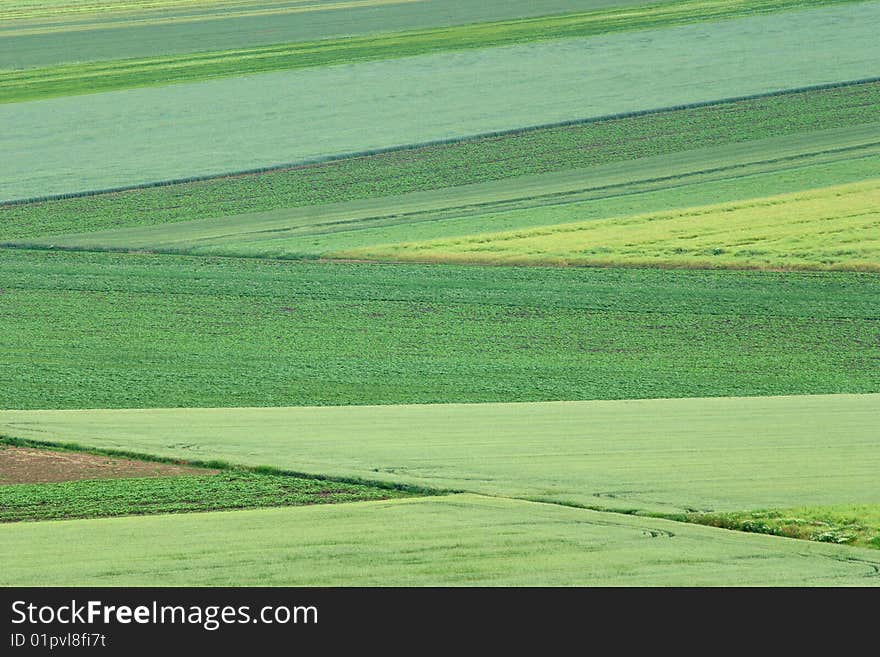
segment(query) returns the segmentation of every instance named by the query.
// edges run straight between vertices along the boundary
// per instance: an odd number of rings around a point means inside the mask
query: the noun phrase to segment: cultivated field
[[[9,250],[0,262],[0,303],[4,309],[0,338],[7,353],[0,393],[0,408],[84,408],[269,406],[465,402],[877,392],[880,388],[876,311],[880,298],[875,274],[837,273],[832,275],[606,269],[479,268],[294,262],[221,258]]]
[[[13,1],[0,3],[0,61],[9,62],[14,69],[44,67],[71,62],[97,62],[121,59],[156,57],[288,43],[298,43],[377,33],[389,33],[523,18],[646,4],[645,0],[486,0],[464,3],[454,0],[323,0],[304,3],[292,1],[204,0],[140,1],[135,8],[130,2],[70,2],[66,0],[34,3]]]
[[[0,200],[37,197],[235,171],[526,126],[677,105],[875,76],[880,49],[872,29],[880,18],[880,2],[868,2],[642,31],[556,40],[282,72],[0,106],[0,121],[18,126],[16,132],[0,137],[0,149],[18,156],[0,161]],[[823,49],[806,48],[805,42],[821,38]]]
[[[854,502],[880,504],[880,491],[873,485],[880,462],[880,395],[837,395],[821,396],[500,404],[309,408],[132,410],[0,412],[0,433],[34,439],[76,443],[86,446],[200,460],[215,458],[253,466],[271,464],[290,471],[377,480],[629,512],[672,514],[836,505]]]
[[[464,495],[437,498],[222,513],[0,525],[0,541],[18,557],[0,572],[0,584],[127,585],[160,582],[164,585],[338,585],[342,586],[513,585],[599,586],[604,585],[755,585],[876,586],[880,553],[872,550],[732,532],[708,527],[513,500]]]
[[[683,0],[628,7],[639,2],[616,0],[588,3],[593,11],[556,15],[561,5],[577,3],[507,3],[503,7],[474,2],[463,11],[436,14],[446,2],[368,2],[359,5],[371,11],[362,22],[350,14],[339,14],[339,3],[285,7],[261,10],[259,17],[271,23],[272,45],[252,47],[267,37],[253,39],[252,32],[238,31],[217,37],[217,20],[227,20],[236,13],[225,6],[221,13],[193,14],[189,8],[183,16],[149,15],[100,25],[101,30],[88,30],[88,41],[82,45],[81,13],[68,29],[54,22],[44,27],[25,27],[7,32],[0,44],[16,46],[8,60],[18,69],[0,74],[0,102],[17,102],[41,98],[201,80],[247,74],[376,60],[455,50],[463,50],[566,37],[587,36],[733,18],[803,7],[802,0],[765,0],[713,2]],[[161,56],[101,62],[100,53],[109,28],[111,39],[122,35],[135,41],[132,52],[149,52],[160,46]],[[67,50],[31,49],[16,36],[41,36],[52,33],[54,42],[79,37]],[[148,41],[138,50],[136,29],[152,22],[160,24],[162,42]],[[180,22],[189,23],[184,29],[190,38],[175,49],[183,51],[172,57],[168,27]],[[290,33],[307,40],[278,45],[282,32],[277,21],[290,20]],[[31,68],[34,62],[52,62],[52,56],[75,64]],[[505,15],[520,15],[519,19],[477,23],[478,18]],[[340,25],[332,20],[343,15],[347,31],[334,40]],[[417,31],[387,32],[409,25],[428,27]],[[322,21],[311,30],[307,19],[316,12]],[[202,39],[190,37],[201,28],[210,30]],[[78,49],[80,57],[100,58],[86,63],[74,58]],[[818,1],[813,6],[834,3]],[[349,1],[341,7],[353,9]],[[451,27],[460,21],[468,24]]]
[[[880,186],[880,2],[851,0],[315,0],[153,0],[134,4],[117,0],[0,0],[0,122],[0,277],[0,543],[12,555],[0,570],[1,585],[880,585]]]
[[[477,234],[453,240],[381,246],[337,252],[337,257],[402,261],[508,264],[621,265],[705,268],[709,267],[880,270],[880,181],[873,179],[866,182],[676,211],[552,225],[543,228],[510,232]],[[570,216],[578,211],[566,209]]]

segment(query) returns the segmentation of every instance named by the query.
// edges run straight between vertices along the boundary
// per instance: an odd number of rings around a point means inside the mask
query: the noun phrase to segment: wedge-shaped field
[[[8,240],[206,220],[168,233],[103,235],[108,246],[140,243],[152,247],[171,240],[175,249],[208,238],[227,247],[269,237],[282,253],[329,250],[327,245],[300,239],[285,246],[280,229],[290,229],[289,238],[333,232],[333,249],[479,232],[490,229],[471,226],[460,232],[408,233],[430,224],[450,225],[450,221],[423,221],[419,219],[481,214],[525,201],[532,206],[619,195],[624,203],[633,193],[669,187],[672,195],[679,193],[672,205],[632,203],[610,207],[608,216],[723,201],[860,180],[876,175],[877,167],[867,159],[880,148],[880,81],[786,93],[753,99],[472,139],[417,149],[401,149],[370,156],[252,174],[28,204],[0,206],[0,239]],[[374,234],[369,225],[407,224],[406,235]],[[761,185],[755,175],[785,172],[793,180]],[[696,193],[691,182],[725,180],[726,185]],[[805,168],[823,162],[846,169],[810,173]],[[345,244],[335,241],[345,232]]]
[[[202,80],[211,78],[375,60],[578,36],[587,36],[731,18],[804,7],[801,0],[677,0],[621,9],[621,5],[634,4],[625,0],[583,3],[579,13],[510,19],[523,13],[548,13],[561,3],[506,3],[507,20],[450,26],[492,16],[500,7],[471,2],[464,11],[445,0],[429,2],[367,2],[359,4],[350,2],[261,9],[254,11],[261,18],[290,19],[294,13],[301,38],[320,39],[286,43],[281,42],[291,32],[277,26],[251,34],[246,29],[220,43],[200,39],[199,28],[217,28],[216,19],[226,19],[229,15],[209,15],[210,21],[190,20],[194,17],[158,18],[159,28],[173,32],[180,22],[188,22],[189,39],[183,55],[166,39],[158,39],[146,48],[161,44],[164,50],[151,57],[138,57],[137,33],[129,28],[143,28],[152,18],[140,18],[127,24],[131,46],[116,51],[125,58],[83,63],[68,50],[63,57],[80,63],[0,72],[0,102],[19,102],[33,99]],[[76,41],[84,38],[82,22],[67,30],[55,23],[42,30],[25,24],[23,29],[4,32],[0,26],[0,61],[15,64],[52,57],[73,31]],[[102,38],[119,36],[110,30],[121,25],[100,21],[97,30],[86,28],[92,58],[96,55]],[[414,17],[429,29],[393,31],[410,23]],[[307,22],[318,13],[324,20],[317,31],[310,33]],[[340,25],[334,18],[352,26],[339,38],[329,38]],[[8,58],[3,58],[3,46],[20,45]],[[813,5],[834,4],[835,0],[814,0]],[[26,40],[14,39],[17,31]],[[379,28],[385,34],[370,34]],[[272,43],[256,47],[252,43]]]
[[[339,257],[409,261],[496,264],[621,265],[696,267],[880,270],[880,178],[865,182],[723,204],[667,212],[554,225],[525,231],[478,234],[461,238],[352,249],[334,254]],[[577,208],[556,214],[577,215]],[[543,214],[548,220],[554,213],[551,209]]]
[[[339,264],[161,255],[5,250],[0,261],[0,346],[3,356],[0,408],[97,408],[338,405],[832,393],[880,393],[877,307],[880,303],[877,273],[780,274],[759,272],[408,265]]]
[[[708,527],[513,500],[466,495],[300,508],[8,525],[0,526],[0,542],[15,557],[0,572],[1,585],[263,585],[736,585],[880,585],[880,555],[873,550],[740,533]]]
[[[209,475],[119,479],[96,479],[72,482],[0,485],[0,523],[10,522],[152,514],[187,513],[233,509],[336,503],[402,497],[405,492],[361,485],[284,476],[236,472],[224,472]]]
[[[209,81],[3,105],[0,109],[0,122],[17,128],[0,136],[0,150],[11,156],[0,159],[0,198],[5,200],[99,189],[240,170],[554,122],[656,108],[874,76],[880,49],[873,27],[880,19],[880,1],[658,29],[499,47]]]
[[[198,460],[217,458],[247,465],[268,465],[299,472],[379,480],[627,511],[670,513],[750,510],[880,502],[876,474],[880,465],[880,395],[576,402],[515,404],[310,408],[38,411],[0,411],[0,433],[10,436]]]

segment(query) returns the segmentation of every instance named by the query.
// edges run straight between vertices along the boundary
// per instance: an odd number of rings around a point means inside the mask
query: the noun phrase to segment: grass
[[[495,404],[374,406],[357,407],[0,411],[0,434],[42,441],[69,441],[88,448],[119,450],[186,460],[219,459],[248,466],[267,464],[287,471],[535,500],[628,513],[675,515],[805,507],[880,503],[880,491],[875,484],[880,455],[880,394],[816,396],[640,400]]]
[[[544,16],[367,36],[348,36],[333,39],[213,51],[62,65],[0,72],[0,103],[13,102],[173,83],[192,82],[221,77],[368,61],[569,37],[580,37],[717,20],[840,3],[834,0],[807,3],[802,0],[679,0],[674,2],[655,3],[623,10],[618,6],[573,14]]]
[[[827,507],[809,507],[792,509],[706,514],[693,514],[688,516],[689,521],[711,526],[735,530],[816,541],[865,547],[880,548],[880,504],[852,504]]]
[[[280,261],[5,250],[0,261],[0,351],[3,355],[0,408],[55,408],[331,405],[879,392],[876,274],[791,275],[604,269],[493,268],[291,263]]]
[[[690,267],[694,268],[813,269],[880,270],[880,179],[863,182],[722,204],[650,214],[557,224],[528,230],[479,234],[453,239],[375,246],[338,252],[332,255],[343,258],[455,263]],[[550,224],[553,208],[544,213]],[[578,211],[566,209],[568,215]]]
[[[820,543],[807,543],[646,518],[636,518],[522,501],[460,495],[443,497],[218,513],[0,525],[0,540],[9,553],[17,555],[0,570],[0,585],[89,585],[94,586],[255,585],[320,586],[429,585],[688,585],[877,585],[880,581],[875,575],[880,562],[875,551]]]
[[[12,156],[0,160],[0,198],[7,200],[79,192],[224,173],[498,131],[535,125],[728,98],[875,76],[880,47],[870,28],[880,17],[880,4],[873,2],[644,31],[532,43],[321,68],[290,71],[0,106],[0,120],[17,128],[3,137],[0,147]],[[821,37],[822,50],[804,45]],[[297,125],[307,128],[291,129],[290,116],[297,115]],[[649,58],[658,64],[649,69],[639,65]],[[827,31],[829,21],[835,21],[835,31]],[[470,102],[476,93],[482,102]]]
[[[287,476],[225,471],[214,475],[91,480],[57,483],[23,484],[0,486],[0,522],[30,521],[168,513],[183,513],[265,507],[334,503],[393,498],[408,494],[400,490]]]
[[[563,192],[630,181],[642,177],[655,178],[787,156],[876,142],[875,122],[880,121],[880,82],[836,88],[793,93],[756,99],[541,130],[350,159],[306,167],[109,194],[22,205],[0,206],[0,239],[10,241],[53,235],[162,224],[333,203],[343,203],[436,190],[433,206],[480,206],[503,192],[507,197],[540,196],[556,189]],[[392,198],[386,203],[344,208],[347,217],[387,215],[406,205],[405,199]],[[566,171],[617,164],[614,177],[595,172]],[[701,201],[710,204],[718,193],[732,200],[742,198],[715,188]],[[844,183],[857,178],[836,176],[827,170],[817,175]],[[668,158],[645,166],[623,163],[664,156]],[[483,184],[465,195],[448,188]],[[318,245],[318,252],[362,244]],[[545,178],[554,172],[563,178],[563,185]],[[803,163],[791,162],[767,167],[796,167]],[[391,242],[388,235],[380,235],[373,243]],[[659,209],[654,207],[627,208],[626,212]],[[533,181],[523,181],[522,176],[545,176]],[[303,210],[306,220],[318,210]],[[462,234],[475,231],[469,226]]]

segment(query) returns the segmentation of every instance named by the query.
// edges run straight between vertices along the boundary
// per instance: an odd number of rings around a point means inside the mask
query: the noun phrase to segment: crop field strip
[[[666,515],[684,520],[687,514],[736,513],[777,509],[880,504],[880,490],[874,485],[880,460],[880,395],[853,395],[440,405],[416,405],[357,407],[0,411],[0,434],[17,438],[72,443],[88,448],[118,450],[198,462],[213,458],[250,467],[266,463],[286,471],[501,496],[617,512]]]
[[[803,0],[758,0],[744,3],[740,0],[679,0],[629,8],[624,11],[618,6],[574,14],[544,16],[415,31],[340,38],[306,42],[192,53],[137,59],[114,60],[0,71],[0,103],[184,82],[193,82],[212,78],[403,57],[455,50],[482,48],[551,39],[587,36],[727,19],[805,7]],[[834,0],[809,3],[810,8],[841,3]],[[0,45],[4,35],[0,27]]]
[[[234,467],[220,461],[198,466],[146,456],[134,459],[129,453],[123,458],[89,450],[73,449],[6,439],[0,441],[0,522],[32,521],[153,514],[181,513],[391,499],[405,496],[435,494],[425,489],[297,476],[266,466],[251,468]]]
[[[399,490],[378,488],[355,484],[343,484],[289,476],[225,472],[215,475],[154,478],[102,479],[55,483],[0,485],[0,523],[153,514],[186,513],[254,508],[324,504],[395,498],[412,495]]]
[[[876,550],[738,533],[709,527],[514,500],[465,495],[344,504],[212,513],[0,525],[0,542],[17,557],[0,571],[1,585],[77,585],[87,581],[92,585],[259,585],[309,586],[546,585],[749,585],[880,586],[880,559]]]
[[[630,162],[648,157],[670,156],[647,175],[651,178],[666,175],[674,168],[682,172],[716,167],[749,160],[774,160],[781,156],[869,146],[876,142],[876,122],[880,121],[880,83],[873,82],[835,88],[796,92],[749,100],[550,128],[410,150],[403,150],[286,170],[108,194],[19,205],[0,206],[0,241],[111,228],[150,225],[350,201],[436,190],[442,203],[447,193],[454,200],[456,192],[443,189],[473,185],[475,200],[499,194],[494,184],[509,180],[508,189],[529,188],[532,197],[559,183],[545,177],[552,172],[566,177],[564,190],[578,189],[602,171],[567,174],[567,170]],[[717,161],[700,161],[699,149],[731,147],[733,151],[717,151]],[[755,155],[749,154],[749,142],[759,143]],[[531,181],[511,179],[544,175]],[[627,176],[630,165],[620,165]]]
[[[19,126],[14,134],[5,135],[0,146],[18,157],[0,161],[0,198],[7,200],[108,188],[254,168],[516,128],[796,88],[875,76],[880,46],[869,30],[880,17],[880,2],[868,2],[635,32],[558,40],[214,80],[202,82],[0,105],[0,120]],[[664,65],[632,68],[621,93],[621,72],[628,62],[649,58]],[[804,46],[812,34],[823,35],[823,52]],[[289,130],[290,113],[295,113],[308,130]],[[483,99],[479,106],[463,101],[476,95]],[[382,84],[355,84],[365,79],[382,79]],[[827,22],[834,21],[837,29],[828,34]]]
[[[373,253],[397,243],[548,226],[553,224],[694,207],[702,204],[735,201],[869,179],[880,170],[880,144],[875,142],[879,124],[810,134],[808,139],[778,138],[672,154],[567,171],[380,198],[205,219],[21,240],[0,245],[28,248],[111,251],[143,251],[181,254],[287,258],[352,257],[339,251],[355,249]]]
[[[878,368],[877,274],[838,273],[828,275],[621,269],[482,268],[426,265],[327,264],[250,259],[6,250],[0,260],[0,348],[5,353],[0,408],[83,408],[377,404],[880,392]]]

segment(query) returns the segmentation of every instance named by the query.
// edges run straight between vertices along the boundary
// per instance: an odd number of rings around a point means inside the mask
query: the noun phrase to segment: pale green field
[[[181,222],[10,241],[18,245],[101,250],[144,250],[190,254],[288,258],[330,255],[337,251],[414,241],[467,236],[479,233],[524,229],[586,219],[597,219],[691,207],[696,205],[739,200],[864,180],[880,172],[880,124],[871,124],[708,148],[591,167],[394,196]],[[373,257],[383,252],[372,248],[364,252]]]
[[[0,160],[0,200],[105,188],[181,177],[211,174],[537,124],[689,103],[876,75],[880,49],[873,27],[880,19],[880,1],[581,39],[571,39],[278,73],[13,104],[0,108],[0,121],[17,129],[0,135],[0,149],[10,156]],[[824,47],[811,47],[819,39]]]
[[[334,257],[402,261],[507,264],[670,266],[698,268],[715,268],[880,270],[880,178],[867,181],[780,195],[666,212],[552,225],[541,228],[511,232],[475,234],[461,238],[370,247],[337,252]]]
[[[605,585],[760,585],[880,585],[880,555],[877,551],[741,533],[707,527],[512,500],[469,495],[240,512],[0,525],[0,542],[15,559],[7,559],[0,573],[0,585],[90,585],[94,586],[251,585],[333,586],[514,585],[600,586]]]
[[[877,474],[880,469],[880,395],[814,396],[493,404],[227,409],[0,411],[0,435],[199,460],[221,459],[244,465],[270,465],[298,472],[378,480],[611,509],[642,512],[723,511],[880,502]]]

